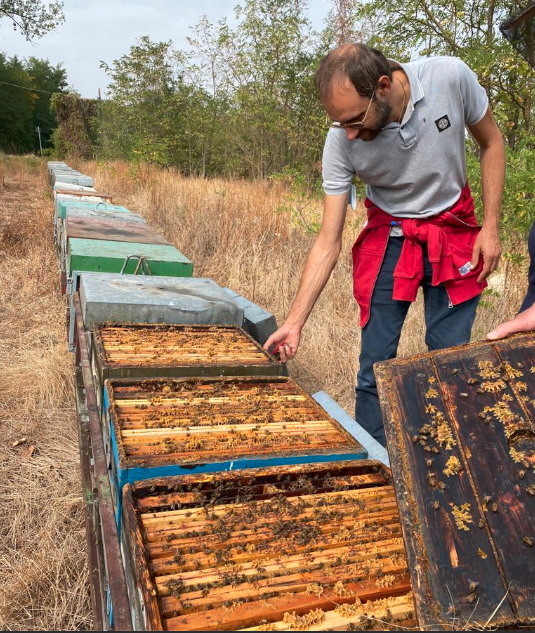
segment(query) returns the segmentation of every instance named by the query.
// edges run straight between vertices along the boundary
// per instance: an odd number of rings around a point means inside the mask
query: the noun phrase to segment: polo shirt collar
[[[401,68],[406,73],[410,86],[411,96],[404,115],[401,125],[405,125],[410,119],[414,111],[414,105],[424,97],[424,92],[423,87],[417,75],[412,70],[408,64],[401,63],[394,60],[388,59],[389,64],[393,70]],[[398,124],[391,123],[386,126],[388,129],[390,126],[394,127]]]

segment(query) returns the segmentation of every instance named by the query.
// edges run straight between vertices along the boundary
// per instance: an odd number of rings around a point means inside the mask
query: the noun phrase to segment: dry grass
[[[91,624],[86,563],[85,527],[78,468],[78,454],[74,407],[72,359],[66,349],[65,330],[65,303],[58,291],[58,272],[51,233],[52,199],[47,190],[44,166],[35,160],[3,158],[0,162],[0,251],[2,258],[0,273],[0,418],[3,439],[0,449],[0,562],[3,572],[0,578],[0,629],[5,630],[55,630],[88,628]],[[12,445],[23,438],[27,440],[16,446]]]
[[[58,272],[52,238],[52,204],[44,164],[34,159],[0,158],[0,371],[0,422],[3,433],[0,458],[0,562],[4,572],[0,580],[0,627],[4,630],[62,630],[91,628],[87,575],[85,534],[79,476],[71,356],[67,353],[65,333],[65,301],[58,292]],[[143,168],[134,171],[124,164],[81,163],[74,166],[95,177],[99,189],[112,191],[116,202],[142,214],[195,263],[195,275],[212,277],[219,283],[232,288],[275,313],[280,324],[291,303],[313,237],[294,227],[288,214],[276,212],[286,193],[281,183],[188,179],[174,172]],[[342,257],[305,330],[300,353],[289,369],[310,390],[325,389],[351,412],[360,337],[356,304],[352,298],[350,247],[363,221],[362,212],[349,216]],[[514,315],[525,289],[525,271],[503,266],[499,296],[488,296],[478,314],[474,336],[479,339],[494,323]],[[421,301],[411,310],[402,338],[400,353],[404,355],[424,351]],[[25,436],[28,440],[16,447],[12,444]],[[312,215],[320,211],[318,204],[308,211]]]

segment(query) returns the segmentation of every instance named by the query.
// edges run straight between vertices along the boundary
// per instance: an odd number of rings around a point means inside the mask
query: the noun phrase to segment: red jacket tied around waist
[[[398,218],[396,223],[401,225],[405,239],[399,260],[394,272],[393,300],[415,301],[418,289],[424,277],[423,245],[427,245],[427,252],[432,268],[432,286],[443,284],[452,304],[456,305],[477,296],[486,288],[487,282],[476,282],[484,264],[481,256],[475,270],[469,270],[474,243],[481,228],[477,223],[474,211],[474,205],[468,184],[466,184],[457,202],[448,210],[426,219]],[[368,221],[353,246],[353,266],[354,294],[361,311],[360,326],[364,327],[369,319],[372,294],[384,257],[394,217],[375,206],[370,200],[365,199]]]

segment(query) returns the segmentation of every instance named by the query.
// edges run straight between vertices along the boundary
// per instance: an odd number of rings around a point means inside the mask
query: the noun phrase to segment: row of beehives
[[[367,451],[293,380],[282,376],[283,366],[240,327],[246,307],[249,329],[262,344],[273,324],[259,308],[225,292],[211,280],[170,277],[192,274],[192,264],[147,225],[143,218],[111,203],[111,196],[97,193],[87,179],[83,189],[62,182],[68,167],[49,164],[55,190],[55,226],[59,260],[71,308],[71,346],[74,329],[74,295],[79,294],[82,317],[90,343],[92,366],[132,608],[136,628],[179,630],[241,629],[280,630],[345,629],[369,619],[408,621],[414,614],[400,524],[389,471],[377,462],[361,461]]]

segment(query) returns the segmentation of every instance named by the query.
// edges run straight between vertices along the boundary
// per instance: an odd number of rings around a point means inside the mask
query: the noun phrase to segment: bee
[[[523,539],[524,542],[527,546],[532,547],[534,542],[532,538],[527,536],[524,536]]]
[[[441,490],[445,490],[446,489],[446,485],[443,482],[439,481],[438,483],[438,487],[439,486]]]
[[[468,398],[468,393],[462,392],[458,395],[460,395],[460,397],[464,398]]]
[[[435,500],[433,506],[435,510],[439,510],[440,506],[440,505],[439,501]]]
[[[459,374],[460,370],[458,368],[454,368],[451,373],[453,374],[451,375],[455,375]]]
[[[478,523],[478,527],[481,529],[483,529],[485,524],[483,519],[480,519]]]
[[[477,598],[477,595],[475,593],[471,593],[467,598],[467,599],[469,603],[473,603]]]
[[[426,459],[426,464],[428,468],[431,468],[433,464],[433,459]]]
[[[474,385],[472,384],[476,384],[480,381],[476,378],[470,378],[467,380],[467,384]]]
[[[524,470],[520,470],[519,472],[519,476],[522,480],[525,477],[526,471]]]
[[[493,512],[497,512],[498,510],[498,505],[495,501],[494,503],[492,503],[491,507]]]
[[[479,585],[479,582],[473,581],[469,581],[469,589],[471,593],[474,593],[477,589]]]

